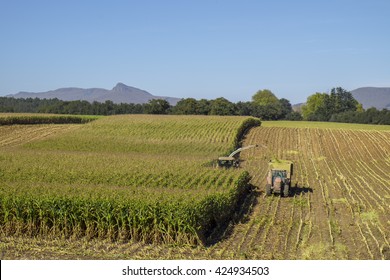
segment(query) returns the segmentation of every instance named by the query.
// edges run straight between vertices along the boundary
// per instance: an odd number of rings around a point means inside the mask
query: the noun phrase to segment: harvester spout
[[[238,153],[244,150],[246,150],[252,148],[258,147],[258,145],[248,145],[250,146],[242,147],[232,152],[229,156],[229,157],[233,157]]]

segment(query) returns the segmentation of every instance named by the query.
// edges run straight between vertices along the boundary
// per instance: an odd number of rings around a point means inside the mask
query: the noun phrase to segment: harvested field
[[[66,132],[76,128],[78,125],[49,125],[51,126],[43,125],[17,125],[15,126],[0,126],[0,147],[13,147],[21,145],[48,137],[51,135],[56,135],[62,132]]]
[[[390,166],[389,162],[390,140],[390,133],[370,130],[331,129],[271,127],[261,127],[253,129],[247,137],[247,143],[260,142],[266,144],[269,149],[246,151],[242,155],[246,160],[244,165],[253,177],[253,184],[259,187],[259,197],[248,222],[236,227],[230,244],[241,244],[235,249],[250,258],[285,259],[390,259],[390,223]],[[293,192],[289,198],[273,197],[265,197],[264,192],[267,159],[273,157],[294,160]]]

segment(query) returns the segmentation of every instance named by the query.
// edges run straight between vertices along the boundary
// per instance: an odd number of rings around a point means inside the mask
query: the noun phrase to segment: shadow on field
[[[252,210],[258,203],[258,198],[264,195],[264,191],[257,188],[253,185],[250,185],[246,194],[241,197],[237,205],[234,215],[230,221],[217,226],[218,222],[215,222],[215,227],[211,227],[214,231],[206,233],[206,239],[204,243],[205,246],[211,246],[223,240],[228,238],[232,235],[233,231],[235,225],[241,223],[245,223],[249,221]],[[312,193],[313,189],[311,187],[303,186],[296,182],[295,186],[291,187],[289,197],[304,195],[308,193]]]
[[[300,187],[299,183],[296,183],[295,186],[290,188],[290,195],[288,196],[298,196],[302,194],[311,193],[313,193],[313,189],[311,187],[301,186]]]
[[[233,232],[235,224],[241,223],[245,223],[249,221],[249,216],[253,208],[258,202],[257,198],[263,194],[263,191],[259,191],[254,185],[249,185],[248,191],[245,195],[241,197],[237,204],[237,207],[233,216],[230,221],[215,228],[213,232],[208,234],[207,239],[205,243],[206,246],[210,246],[214,245],[222,240],[229,238]]]

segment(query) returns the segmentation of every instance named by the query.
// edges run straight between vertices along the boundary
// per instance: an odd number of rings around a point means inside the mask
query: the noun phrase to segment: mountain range
[[[99,88],[87,88],[87,89],[72,87],[62,88],[44,92],[21,92],[12,95],[8,95],[8,97],[19,98],[30,98],[51,99],[55,98],[66,101],[81,100],[85,100],[89,102],[103,102],[110,100],[116,104],[123,103],[128,103],[141,104],[146,103],[150,100],[155,99],[163,99],[167,101],[172,105],[174,105],[182,99],[180,98],[161,96],[155,96],[144,90],[126,85],[122,83],[118,83],[110,90]],[[362,104],[364,109],[374,107],[379,110],[386,109],[390,109],[390,87],[362,87],[351,91],[352,94],[357,101]],[[303,103],[293,105],[293,109],[299,111]]]
[[[362,104],[364,109],[369,109],[367,108],[373,107],[377,108],[379,110],[385,109],[389,109],[390,111],[390,88],[388,87],[363,87],[351,91],[352,94],[357,101]]]
[[[85,89],[81,88],[71,87],[57,89],[44,92],[21,92],[12,95],[8,95],[7,97],[20,98],[28,98],[51,99],[56,98],[65,101],[84,100],[90,102],[103,102],[110,100],[116,104],[123,103],[130,103],[139,104],[146,103],[150,100],[155,99],[163,99],[167,101],[172,105],[176,105],[180,98],[161,96],[155,96],[144,90],[126,85],[122,83],[117,83],[116,86],[109,90],[101,88],[89,88]]]

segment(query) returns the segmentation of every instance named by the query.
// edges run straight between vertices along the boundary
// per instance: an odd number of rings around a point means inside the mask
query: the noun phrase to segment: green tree
[[[279,101],[281,108],[281,118],[286,119],[288,115],[292,113],[293,112],[291,103],[290,102],[290,101],[284,98],[281,98]]]
[[[252,113],[253,116],[258,117],[265,120],[276,120],[282,118],[282,105],[279,99],[268,89],[263,89],[265,90],[260,90],[255,93],[252,97],[253,112]]]
[[[210,115],[234,115],[235,113],[235,106],[233,103],[226,99],[222,97],[216,99],[211,101],[211,106]]]
[[[332,88],[330,95],[331,103],[333,104],[332,113],[340,113],[348,111],[356,111],[357,109],[358,103],[351,93],[340,87],[336,87],[338,88]]]
[[[264,106],[275,105],[279,105],[279,101],[277,97],[269,90],[267,89],[263,89],[265,90],[260,90],[256,92],[257,93],[252,96],[252,102],[257,105]]]
[[[211,110],[211,101],[210,101],[206,99],[199,99],[201,100],[197,101],[196,112],[197,115],[209,115]]]
[[[197,114],[198,101],[196,99],[192,98],[188,98],[180,100],[175,106],[174,106],[172,110],[174,114],[185,115],[193,115]]]
[[[338,120],[350,118],[355,115],[351,114],[347,114],[341,115],[337,117],[332,117],[333,115],[348,112],[355,112],[359,109],[358,102],[354,98],[351,93],[340,87],[332,88],[332,89],[330,94],[324,93],[316,93],[308,97],[306,104],[302,108],[302,115],[305,120],[322,121]]]
[[[302,115],[305,120],[314,121],[328,121],[333,111],[331,108],[330,96],[326,93],[315,93],[307,98],[307,100],[306,104],[302,106]]]
[[[356,111],[360,113],[364,112],[364,109],[362,104],[360,103],[358,103],[356,109]]]
[[[145,113],[150,114],[167,114],[169,109],[171,108],[170,104],[166,100],[162,99],[152,99],[146,104],[145,105]]]
[[[236,103],[236,114],[242,116],[251,116],[252,114],[252,103],[250,102],[242,102],[240,101]]]

